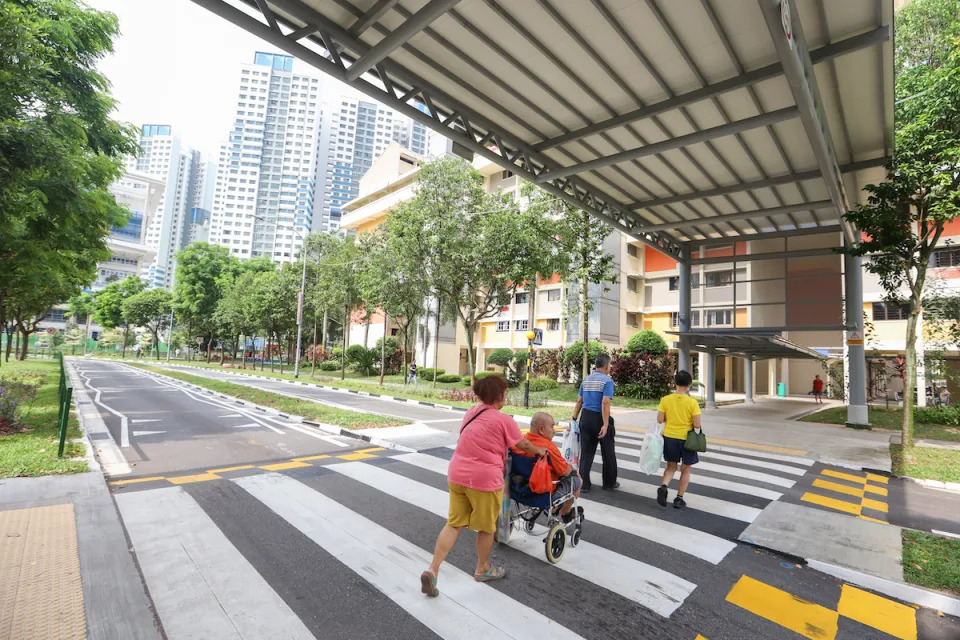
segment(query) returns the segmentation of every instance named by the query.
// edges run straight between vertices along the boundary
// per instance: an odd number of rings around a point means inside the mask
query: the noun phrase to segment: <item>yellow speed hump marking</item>
[[[811,640],[829,640],[835,638],[838,630],[839,614],[835,611],[797,597],[787,592],[746,576],[742,576],[727,595],[727,601]]]

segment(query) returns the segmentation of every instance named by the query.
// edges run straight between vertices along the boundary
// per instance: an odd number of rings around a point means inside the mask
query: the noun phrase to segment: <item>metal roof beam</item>
[[[676,137],[642,147],[614,154],[579,164],[546,171],[540,174],[537,181],[541,182],[590,171],[679,148],[752,129],[763,127],[797,117],[799,113],[797,107],[788,107],[683,136]]]
[[[735,184],[708,190],[693,192],[667,197],[631,203],[627,206],[633,210],[661,206],[694,200],[725,195],[738,192],[822,178],[819,168],[807,171],[782,175],[760,180]],[[849,173],[884,165],[890,159],[886,157],[878,157],[841,166],[839,168],[842,173]]]
[[[392,32],[373,47],[361,55],[347,71],[346,76],[348,82],[355,80],[384,59],[418,33],[424,29],[458,3],[461,0],[432,0],[403,22],[401,26]]]
[[[652,231],[687,227],[698,224],[722,222],[789,214],[794,212],[827,209],[833,207],[833,203],[830,199],[812,202],[805,202],[777,207],[737,212],[695,219],[674,221],[669,223],[650,225],[644,225],[640,228],[646,231]],[[736,239],[740,239],[739,235]]]
[[[825,183],[848,242],[854,244],[859,240],[852,226],[844,220],[843,216],[850,208],[823,105],[799,16],[793,0],[758,0],[793,96],[799,110],[804,129],[812,147]]]
[[[734,238],[711,238],[694,240],[690,243],[693,249],[718,245],[730,245],[733,241],[740,242],[755,241],[803,236],[827,234],[841,234],[841,229],[832,219],[829,225],[804,227],[795,229],[747,234],[742,234]]]
[[[783,68],[780,62],[765,66],[651,105],[542,141],[533,146],[534,150],[542,151],[617,127],[641,120],[715,96],[763,81],[783,73]],[[815,63],[830,59],[888,40],[890,36],[889,26],[883,26],[870,31],[825,46],[810,52],[811,59]]]
[[[380,20],[383,16],[399,2],[399,0],[379,0],[371,9],[357,19],[349,29],[349,33],[353,36],[357,37]]]
[[[830,248],[819,248],[815,249],[808,249],[788,251],[769,252],[731,256],[723,256],[704,258],[694,258],[690,260],[691,265],[701,265],[735,263],[755,261],[833,255],[839,258],[840,255],[836,249]]]

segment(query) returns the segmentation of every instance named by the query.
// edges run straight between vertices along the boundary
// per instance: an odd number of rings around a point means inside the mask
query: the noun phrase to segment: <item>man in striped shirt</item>
[[[609,374],[611,357],[606,354],[599,354],[595,360],[595,370],[581,384],[579,395],[573,415],[575,421],[580,414],[581,447],[580,471],[583,482],[581,492],[589,492],[591,488],[591,479],[590,472],[598,444],[601,449],[603,467],[602,472],[603,489],[612,490],[619,487],[617,480],[617,466],[614,440],[615,436],[614,421],[610,413],[612,398],[614,394],[614,383]]]

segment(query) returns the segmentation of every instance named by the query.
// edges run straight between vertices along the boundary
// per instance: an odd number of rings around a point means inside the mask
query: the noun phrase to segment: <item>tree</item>
[[[22,330],[35,326],[33,313],[68,299],[96,277],[96,263],[109,257],[104,240],[112,226],[125,224],[127,214],[106,188],[121,174],[123,157],[136,151],[135,132],[129,125],[121,125],[108,118],[115,104],[108,92],[108,81],[95,70],[99,59],[112,50],[112,38],[118,33],[116,17],[67,0],[0,0],[0,226],[3,230],[3,241],[0,245],[0,327],[7,323],[8,309],[18,309],[17,326]]]
[[[648,329],[644,329],[634,333],[627,342],[625,351],[630,353],[647,354],[655,356],[660,356],[667,355],[668,351],[668,347],[664,339],[655,331]]]
[[[234,278],[230,278],[228,282],[224,283],[222,296],[218,302],[215,318],[221,334],[234,337],[234,359],[241,339],[245,342],[248,337],[256,338],[256,334],[261,325],[255,301],[255,297],[252,293],[255,289],[257,281],[257,275],[263,271],[247,269]],[[241,368],[245,369],[246,359],[246,350],[244,344]],[[224,361],[221,353],[221,366]],[[271,266],[271,271],[275,268]]]
[[[903,447],[913,447],[913,395],[917,374],[916,343],[918,322],[924,307],[929,262],[947,223],[956,219],[960,210],[960,47],[956,44],[960,31],[960,0],[916,0],[897,11],[895,53],[895,152],[884,183],[867,185],[868,202],[845,214],[846,219],[862,232],[861,242],[845,250],[855,256],[871,255],[864,268],[880,278],[890,304],[907,306],[904,406],[902,428]]]
[[[296,325],[297,292],[300,280],[300,273],[297,265],[287,263],[279,270],[255,273],[254,278],[253,296],[251,312],[259,319],[259,323],[265,334],[265,346],[264,361],[270,354],[270,344],[275,341],[279,355],[280,371],[283,372],[282,337],[287,335]],[[271,369],[274,363],[271,358]]]
[[[67,317],[72,318],[78,325],[82,323],[83,327],[82,348],[84,354],[86,354],[88,335],[89,337],[89,329],[96,304],[94,297],[88,293],[84,292],[71,297],[68,303],[68,310]]]
[[[96,295],[96,307],[93,314],[93,320],[106,329],[115,329],[121,326],[123,331],[122,347],[121,358],[125,357],[126,347],[131,345],[130,332],[130,327],[125,318],[123,308],[125,300],[141,292],[146,288],[146,283],[134,276],[130,276],[123,281],[110,283]]]
[[[153,339],[153,343],[156,347],[156,357],[158,361],[160,356],[159,350],[160,334],[168,320],[171,312],[172,296],[168,290],[160,288],[156,288],[143,291],[127,298],[122,304],[123,315],[127,325],[142,326],[149,331]]]
[[[223,294],[224,287],[239,270],[239,262],[226,247],[199,242],[190,245],[175,255],[177,264],[175,277],[173,310],[178,320],[183,323],[192,331],[208,337],[207,359],[209,363],[217,327],[216,320],[217,306]]]
[[[351,236],[313,234],[307,239],[317,250],[317,276],[313,291],[313,295],[319,307],[329,309],[331,316],[343,318],[343,335],[342,350],[346,351],[351,314],[362,302],[359,284],[359,274],[361,270],[361,261],[357,246]],[[341,354],[341,379],[345,378],[346,361]]]

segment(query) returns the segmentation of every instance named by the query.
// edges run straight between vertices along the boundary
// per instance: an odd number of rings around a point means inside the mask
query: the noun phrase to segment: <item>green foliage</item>
[[[497,376],[504,377],[504,374],[502,372],[490,371],[484,371],[475,373],[475,379],[479,380],[484,379],[491,376]],[[465,380],[466,383],[469,380]]]
[[[530,388],[531,392],[541,392],[558,388],[560,384],[554,379],[546,377],[536,377],[530,379]]]
[[[385,349],[388,356],[400,348],[397,339],[389,335],[386,339],[386,347]],[[379,338],[375,344],[374,349],[379,353],[383,347],[384,338]]]
[[[657,356],[667,355],[668,347],[665,341],[657,332],[647,329],[643,329],[633,334],[626,344],[625,351],[632,353],[647,354]]]
[[[364,376],[370,376],[376,373],[381,359],[381,355],[380,351],[363,347],[363,345],[351,345],[347,350],[347,357],[357,372]]]
[[[174,292],[175,297],[174,310],[178,322],[185,324],[195,333],[208,336],[216,330],[218,306],[226,290],[230,289],[231,282],[239,270],[239,262],[226,247],[209,244],[205,242],[197,242],[177,253]],[[220,315],[221,319],[237,320],[232,314]],[[228,322],[231,333],[234,327]]]
[[[168,322],[173,298],[168,290],[160,288],[156,288],[140,292],[124,300],[122,307],[125,321],[130,326],[143,326],[151,333],[153,343],[157,348],[156,354],[159,359],[160,333]]]
[[[341,364],[339,360],[330,360],[322,362],[317,366],[323,371],[337,371],[341,368]]]
[[[342,347],[335,347],[330,350],[331,358],[338,362],[342,359],[343,351]]]
[[[445,369],[423,368],[418,368],[418,376],[421,380],[432,381],[434,380],[435,373],[438,376],[445,374]]]
[[[581,381],[580,373],[583,368],[583,344],[580,340],[566,348],[564,355],[564,362],[565,366],[570,367],[577,377],[577,382]],[[608,352],[606,348],[601,342],[592,339],[588,344],[588,354],[589,360],[588,365],[590,368],[597,355]]]
[[[82,324],[86,322],[87,316],[93,314],[96,308],[96,303],[94,298],[90,293],[83,292],[70,298],[68,302],[68,309],[65,315],[73,320],[78,324]]]
[[[926,407],[916,408],[914,412],[915,421],[920,424],[936,424],[960,426],[960,405],[951,405],[949,406]]]
[[[348,347],[346,351],[346,360],[347,364],[356,364],[360,359],[364,357],[368,349],[360,344],[353,344]]]
[[[436,376],[437,382],[446,383],[454,383],[461,382],[462,378],[461,376],[453,374],[443,374]]]
[[[508,348],[499,348],[493,350],[487,357],[487,363],[504,367],[510,367],[513,362],[514,354],[512,350]]]

